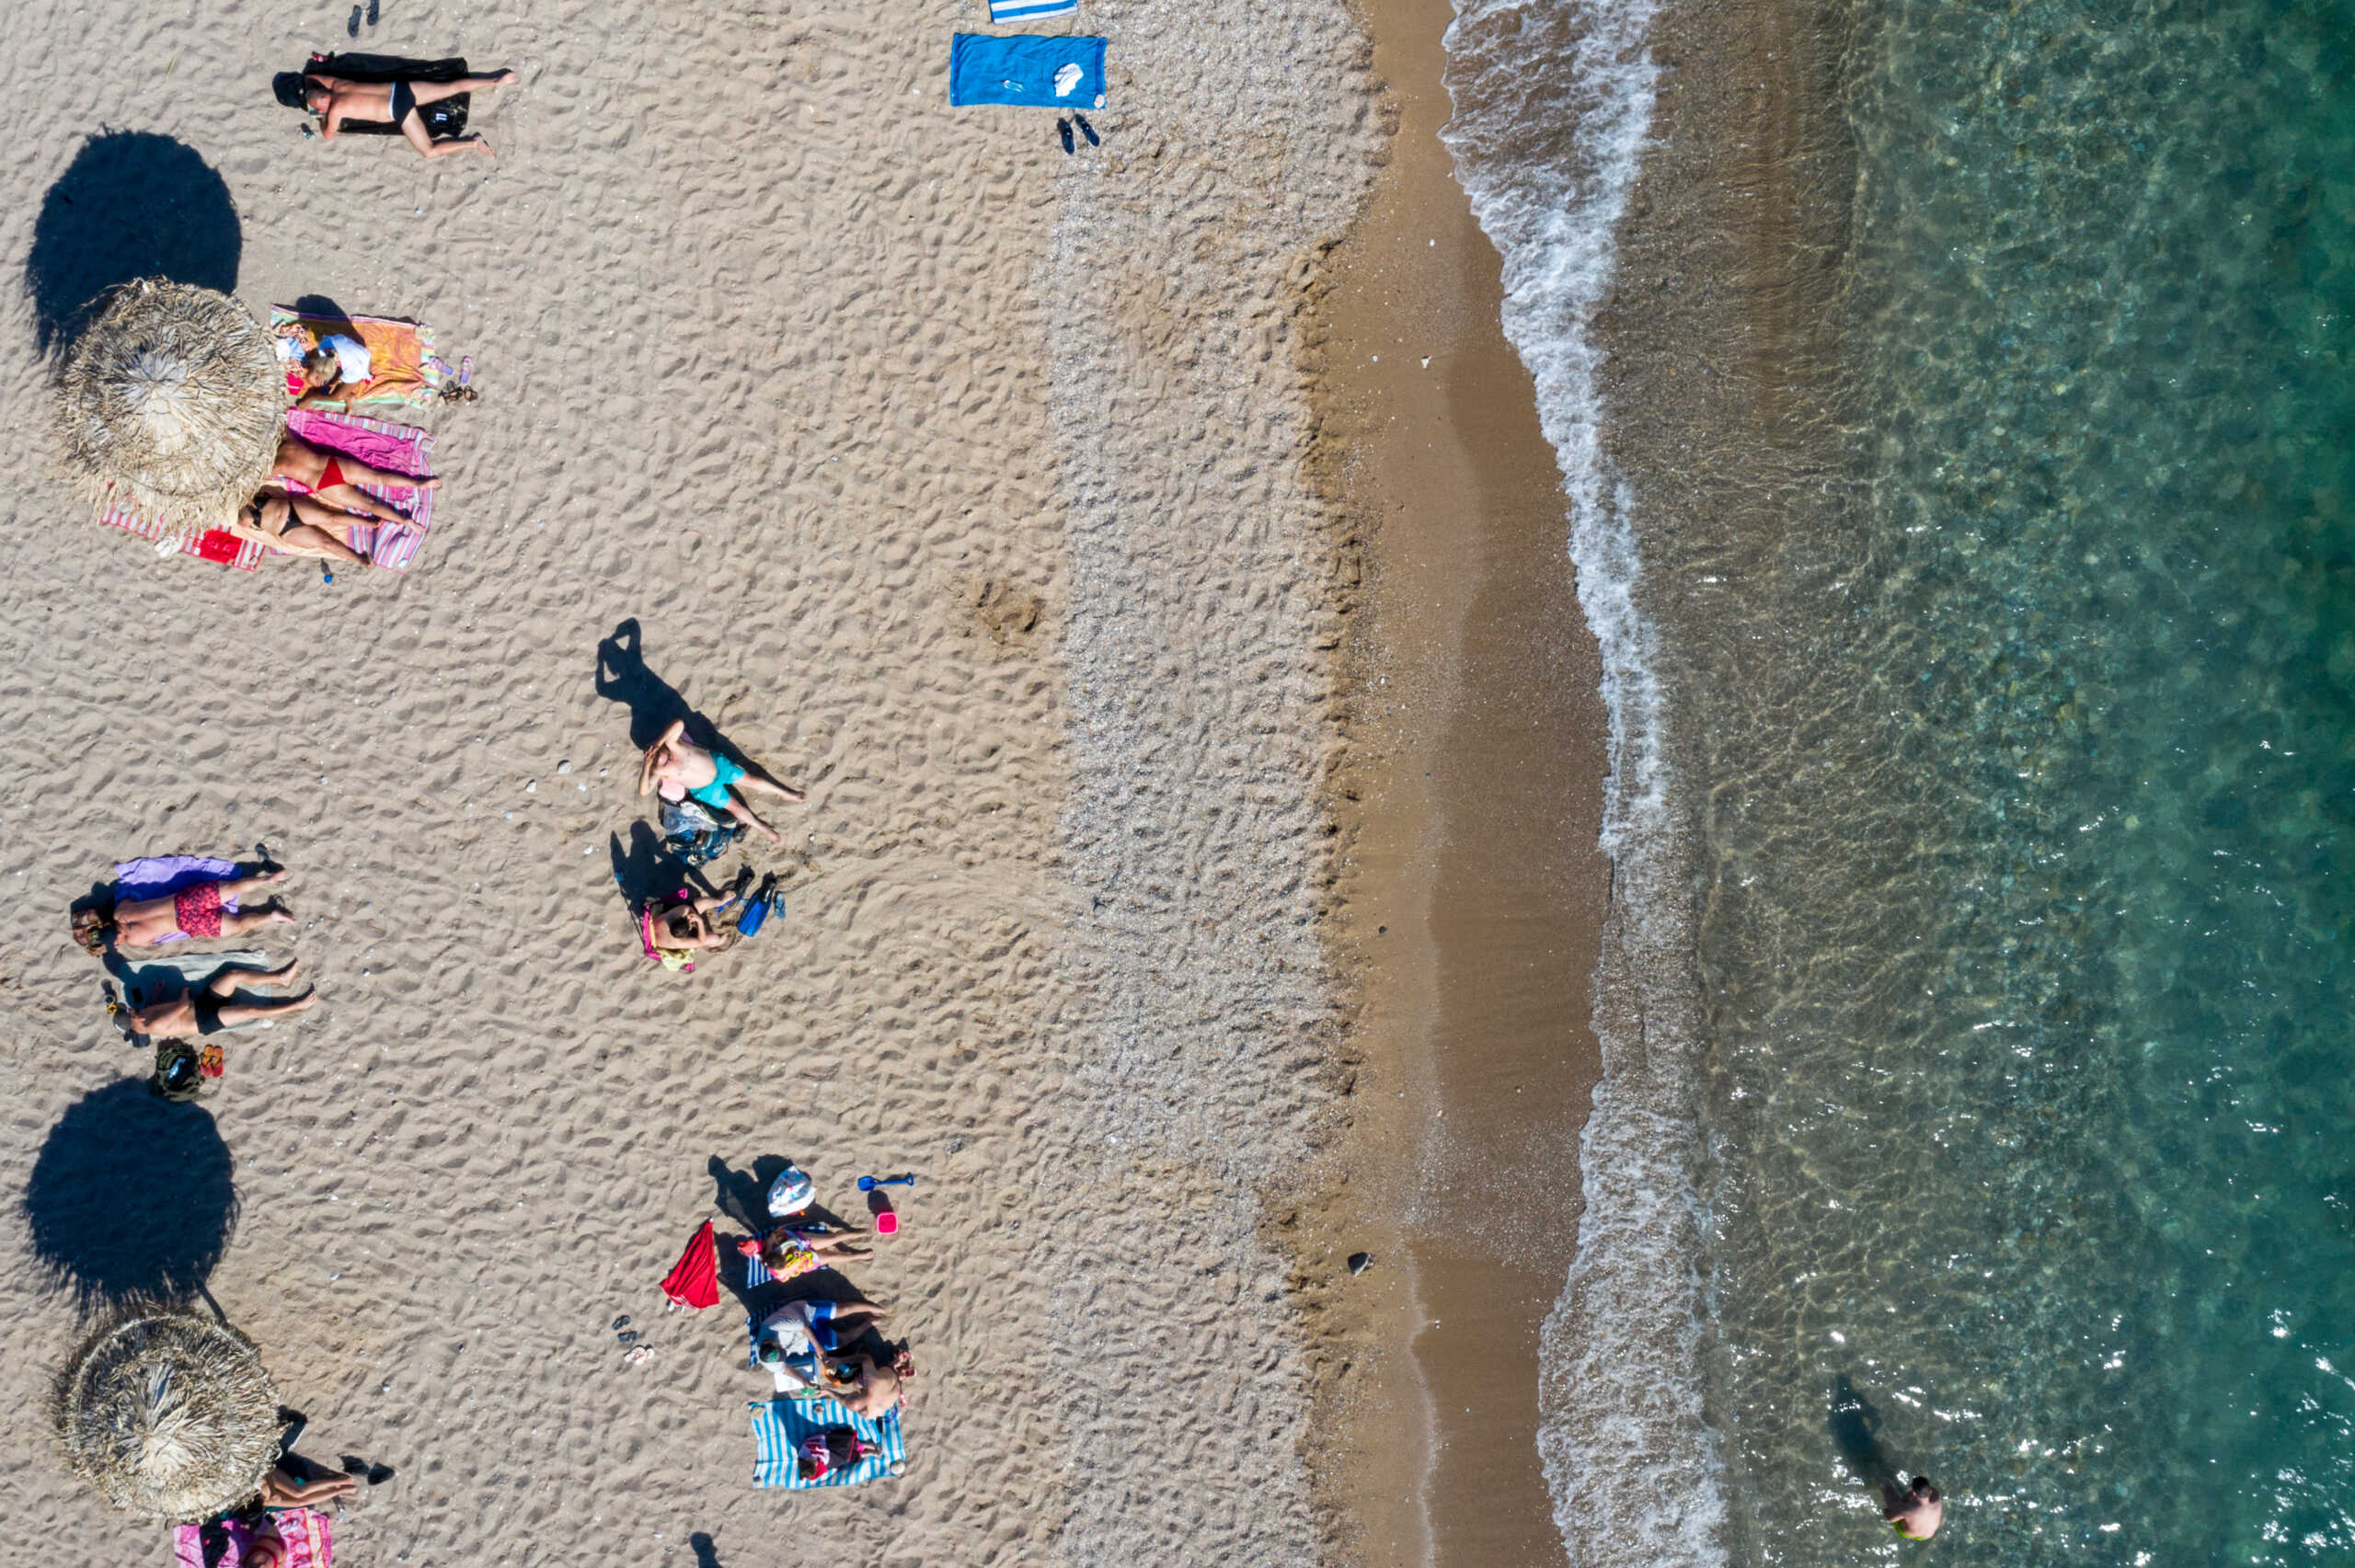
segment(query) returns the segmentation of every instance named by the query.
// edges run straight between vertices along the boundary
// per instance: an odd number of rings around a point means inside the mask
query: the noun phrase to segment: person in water
[[[803,792],[753,775],[739,764],[685,738],[685,719],[675,720],[644,753],[638,794],[660,793],[663,799],[676,801],[690,795],[713,809],[728,812],[775,844],[782,836],[760,818],[736,792],[769,794],[791,803],[804,799]]]
[[[1926,1477],[1916,1474],[1905,1489],[1892,1482],[1884,1485],[1884,1516],[1900,1536],[1913,1539],[1927,1539],[1936,1535],[1942,1522],[1943,1501],[1941,1493]]]
[[[292,480],[302,484],[324,504],[378,521],[398,524],[408,521],[405,515],[357,488],[360,484],[373,484],[383,488],[419,491],[439,488],[440,479],[378,469],[352,456],[323,449],[290,432],[281,439],[270,476],[272,480]]]
[[[274,898],[252,910],[224,909],[224,902],[243,899],[266,885],[283,880],[287,872],[280,868],[261,875],[224,881],[201,882],[159,898],[110,904],[83,910],[72,916],[71,928],[75,943],[95,956],[102,955],[109,943],[127,948],[150,948],[182,938],[203,940],[241,936],[270,924],[292,922],[294,917]]]
[[[319,118],[324,138],[336,139],[346,120],[391,123],[420,155],[431,160],[466,152],[493,155],[490,146],[478,133],[436,140],[426,128],[419,106],[516,82],[518,74],[511,70],[488,77],[463,77],[448,82],[405,81],[389,83],[364,83],[327,74],[306,74],[301,82],[304,109]]]

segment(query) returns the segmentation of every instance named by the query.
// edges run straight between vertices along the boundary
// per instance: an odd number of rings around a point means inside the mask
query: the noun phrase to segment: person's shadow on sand
[[[642,910],[657,899],[667,898],[684,888],[706,897],[718,892],[697,868],[688,867],[667,850],[650,824],[642,819],[632,823],[626,845],[618,834],[609,835],[609,853],[616,884],[631,910]]]
[[[595,690],[598,695],[629,708],[631,744],[638,752],[652,745],[675,722],[684,719],[688,738],[726,758],[755,777],[777,783],[774,775],[728,740],[709,717],[692,707],[683,694],[650,670],[643,657],[643,630],[635,617],[621,622],[611,635],[598,644]]]
[[[653,673],[643,658],[643,630],[635,617],[621,622],[611,635],[599,644],[595,687],[598,696],[626,705],[630,712],[632,746],[641,751],[653,744],[674,721],[686,719],[690,731],[706,736],[713,730],[707,719],[695,711],[679,692]]]
[[[1828,1425],[1837,1453],[1860,1482],[1877,1494],[1898,1482],[1898,1467],[1880,1436],[1881,1416],[1878,1410],[1857,1391],[1844,1372],[1834,1379]]]
[[[106,132],[89,138],[43,197],[24,272],[40,349],[45,354],[63,350],[94,317],[102,294],[136,278],[158,277],[234,294],[242,251],[241,226],[225,181],[192,148],[172,138],[145,132]]]
[[[696,1568],[721,1568],[713,1537],[707,1532],[698,1531],[692,1534],[689,1539],[690,1547],[695,1554]]]
[[[348,312],[335,300],[325,295],[305,294],[297,297],[293,307],[297,315],[311,319],[317,324],[322,336],[339,334],[357,339],[361,335],[360,329]]]

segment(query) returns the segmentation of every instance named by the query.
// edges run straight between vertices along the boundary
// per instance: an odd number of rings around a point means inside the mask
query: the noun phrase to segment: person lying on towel
[[[735,792],[769,794],[791,803],[804,799],[803,792],[753,775],[741,766],[685,738],[685,719],[676,720],[644,753],[638,793],[642,795],[659,792],[663,799],[676,801],[690,795],[716,810],[724,810],[765,837],[772,843],[781,842],[781,835],[761,819]]]
[[[454,97],[515,83],[518,74],[510,69],[489,77],[462,77],[449,82],[403,81],[386,84],[358,82],[337,76],[307,74],[303,78],[303,104],[307,111],[320,118],[322,136],[336,139],[346,120],[390,122],[421,155],[436,159],[463,152],[493,155],[489,144],[477,133],[436,141],[426,129],[419,106]]]
[[[386,522],[406,523],[407,516],[361,491],[357,486],[370,483],[383,488],[416,491],[437,488],[441,481],[430,476],[406,475],[373,467],[354,457],[319,447],[290,432],[281,437],[270,478],[300,482],[321,501],[335,508]]]
[[[361,555],[350,542],[350,529],[367,519],[323,504],[314,495],[295,495],[271,489],[261,492],[228,523],[226,532],[291,555],[316,558],[342,564],[373,566],[373,558]],[[396,513],[392,521],[375,521],[385,529],[401,528],[406,521]]]
[[[295,917],[274,898],[254,910],[224,909],[224,903],[238,903],[267,884],[281,881],[288,873],[280,868],[261,875],[225,881],[201,882],[159,898],[101,905],[73,915],[70,929],[76,943],[94,956],[102,956],[109,942],[126,948],[151,948],[182,937],[203,940],[241,936],[269,924],[292,922]]]
[[[746,1239],[737,1244],[741,1254],[759,1258],[774,1280],[781,1281],[825,1268],[839,1267],[838,1258],[867,1255],[868,1249],[856,1245],[856,1239],[866,1232],[849,1227],[838,1231],[830,1228],[780,1226],[760,1239]]]
[[[183,1039],[209,1036],[259,1021],[307,1011],[318,1001],[315,988],[296,997],[236,1003],[227,1000],[242,988],[281,988],[297,983],[301,978],[300,960],[292,960],[274,971],[228,967],[201,986],[193,986],[177,995],[147,1006],[125,1010],[124,1022],[132,1034],[157,1039]]]

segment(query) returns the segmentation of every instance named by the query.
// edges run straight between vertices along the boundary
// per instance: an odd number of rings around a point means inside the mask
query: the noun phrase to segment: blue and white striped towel
[[[1068,14],[1076,9],[1077,0],[990,0],[989,9],[992,22],[1000,24],[1035,20]]]
[[[878,1420],[856,1414],[835,1400],[803,1402],[781,1399],[750,1402],[756,1453],[754,1484],[758,1488],[810,1489],[853,1485],[896,1473],[904,1463],[905,1452],[901,1425],[901,1410],[896,1406]],[[803,1481],[798,1474],[796,1450],[803,1439],[830,1426],[849,1426],[878,1449],[855,1464],[833,1470],[816,1481]]]

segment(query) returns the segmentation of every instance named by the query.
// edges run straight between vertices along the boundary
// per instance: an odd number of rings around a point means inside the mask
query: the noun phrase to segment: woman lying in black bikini
[[[406,81],[388,83],[362,83],[331,75],[307,74],[303,79],[303,102],[308,111],[320,117],[324,137],[334,140],[346,120],[391,122],[422,155],[433,159],[468,151],[492,156],[492,149],[477,133],[435,141],[428,132],[419,109],[420,105],[516,82],[518,74],[510,69],[491,77],[464,77],[446,82]]]
[[[228,532],[293,555],[320,558],[341,564],[374,566],[373,557],[362,555],[350,544],[350,528],[372,520],[320,503],[314,496],[291,494],[272,488],[260,492],[227,526]],[[407,520],[395,516],[395,521],[375,520],[380,528],[407,527]]]

